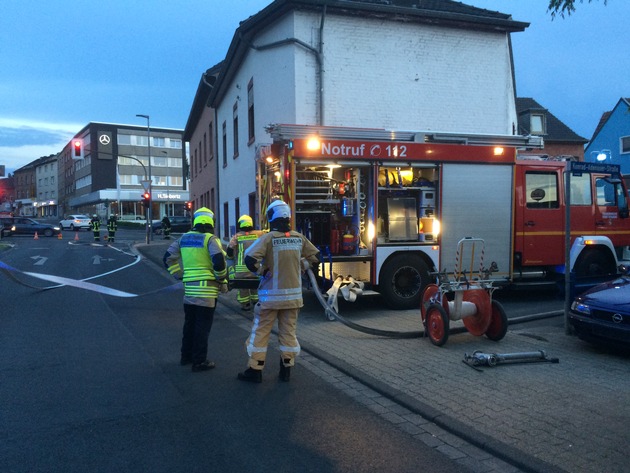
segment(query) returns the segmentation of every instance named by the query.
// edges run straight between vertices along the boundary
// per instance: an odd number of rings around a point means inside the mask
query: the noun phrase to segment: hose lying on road
[[[406,339],[407,338],[421,338],[425,336],[424,330],[406,332],[382,330],[360,325],[350,321],[341,316],[324,298],[319,289],[318,282],[311,268],[306,269],[308,276],[317,298],[324,309],[327,317],[331,320],[337,320],[350,328],[367,334],[392,338]],[[563,315],[565,311],[553,311],[542,313],[512,318],[508,321],[509,325],[534,321]],[[467,332],[466,327],[450,328],[450,333],[463,333]]]
[[[417,331],[405,332],[382,330],[372,328],[357,324],[346,319],[339,314],[329,305],[320,292],[318,283],[312,269],[308,268],[307,273],[310,281],[314,289],[315,295],[325,311],[327,316],[331,316],[350,328],[367,334],[392,338],[420,338],[424,336],[424,331]]]

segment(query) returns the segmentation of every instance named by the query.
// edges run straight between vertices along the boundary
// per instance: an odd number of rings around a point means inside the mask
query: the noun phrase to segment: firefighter
[[[292,366],[301,349],[296,336],[297,321],[299,309],[303,306],[301,273],[303,261],[310,265],[317,265],[319,251],[303,234],[290,230],[290,220],[291,214],[289,206],[281,200],[276,200],[267,207],[267,218],[270,224],[271,231],[262,235],[245,252],[245,263],[248,269],[262,276],[258,291],[259,301],[255,306],[253,323],[250,335],[245,343],[249,357],[248,367],[244,372],[238,373],[238,380],[258,383],[262,382],[262,373],[265,363],[270,333],[277,319],[278,325],[278,340],[281,353],[279,378],[283,381],[289,381]]]
[[[182,366],[191,364],[193,372],[206,371],[215,368],[215,363],[207,359],[208,342],[219,292],[227,292],[226,269],[225,255],[219,239],[213,235],[214,227],[214,215],[212,211],[204,207],[194,212],[193,228],[171,244],[164,255],[163,260],[165,266],[172,275],[183,280],[184,288],[184,320],[180,362]]]
[[[94,237],[94,241],[100,241],[100,221],[97,215],[98,214],[93,214],[93,216],[91,220],[90,219],[90,224]]]
[[[164,237],[164,239],[170,239],[171,227],[170,218],[169,220],[168,216],[164,215],[163,219],[161,221]]]
[[[116,214],[111,214],[108,220],[107,226],[108,234],[108,240],[110,243],[114,243],[115,239],[115,234],[117,230],[117,218]]]
[[[237,224],[239,230],[231,239],[228,245],[227,252],[227,258],[233,261],[233,265],[230,267],[229,276],[230,279],[258,279],[257,276],[249,271],[244,262],[245,252],[252,244],[263,232],[259,230],[254,230],[252,217],[243,214],[238,220]],[[257,289],[239,288],[237,294],[237,299],[241,306],[241,310],[250,310],[252,306],[258,302],[258,294]]]

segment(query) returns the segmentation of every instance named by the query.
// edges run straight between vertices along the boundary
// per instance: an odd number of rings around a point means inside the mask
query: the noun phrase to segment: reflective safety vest
[[[183,270],[183,278],[185,295],[193,297],[217,298],[220,291],[220,285],[219,281],[224,279],[226,275],[225,269],[217,273],[214,269],[211,255],[208,248],[212,238],[217,246],[217,251],[223,251],[217,237],[209,233],[190,232],[183,235],[179,241]]]
[[[253,230],[248,232],[239,232],[235,235],[230,243],[231,247],[235,243],[236,247],[235,252],[235,262],[233,268],[233,273],[230,274],[231,277],[241,278],[256,277],[247,267],[244,262],[245,256],[245,252],[263,232],[259,230]]]

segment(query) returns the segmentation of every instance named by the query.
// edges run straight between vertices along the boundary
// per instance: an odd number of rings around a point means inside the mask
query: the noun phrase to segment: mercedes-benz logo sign
[[[621,314],[617,313],[615,313],[612,317],[613,322],[618,323],[624,322],[623,321],[623,317]]]
[[[110,138],[108,135],[104,134],[101,134],[99,138],[99,142],[103,145],[108,145],[110,142]]]

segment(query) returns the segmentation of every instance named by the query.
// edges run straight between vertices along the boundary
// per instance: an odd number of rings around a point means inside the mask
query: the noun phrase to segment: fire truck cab
[[[548,280],[564,272],[564,168],[567,163],[517,160],[517,147],[540,148],[543,141],[540,137],[472,135],[293,125],[270,125],[267,129],[274,142],[258,159],[257,178],[260,228],[267,228],[264,209],[276,196],[284,200],[292,207],[292,226],[306,236],[320,249],[322,260],[318,276],[329,286],[340,276],[365,283],[365,289],[380,292],[390,307],[401,309],[418,308],[425,285],[435,282],[435,271],[453,272],[456,266],[458,241],[466,237],[484,239],[484,267],[479,270],[506,284],[519,281]],[[573,203],[577,213],[570,223],[572,240],[584,235],[582,247],[589,252],[576,252],[574,261],[583,272],[614,272],[625,248],[630,242],[630,221],[627,217],[627,193],[622,181],[600,173],[572,179],[575,200],[579,190],[591,195]]]

